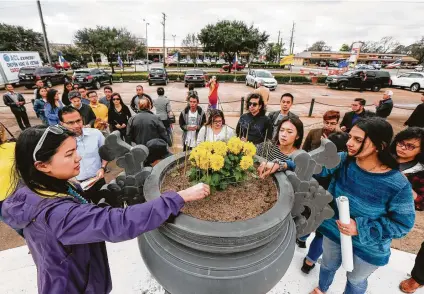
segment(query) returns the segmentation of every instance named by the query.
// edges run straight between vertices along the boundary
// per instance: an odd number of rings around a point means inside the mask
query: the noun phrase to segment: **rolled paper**
[[[354,270],[353,261],[353,254],[352,237],[344,234],[341,231],[340,236],[341,243],[342,263],[343,267],[346,271],[350,272]],[[348,225],[350,222],[350,217],[349,200],[346,196],[341,196],[336,199],[339,212],[339,219],[342,224]]]

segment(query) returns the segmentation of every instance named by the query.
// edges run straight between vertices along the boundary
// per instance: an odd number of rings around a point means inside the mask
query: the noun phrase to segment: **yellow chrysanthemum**
[[[210,152],[213,150],[213,143],[208,141],[207,141],[200,143],[195,149],[199,148],[200,149],[204,149]]]
[[[228,149],[231,153],[236,154],[236,155],[240,153],[243,147],[243,142],[237,137],[232,137],[228,142]]]
[[[243,145],[243,151],[244,155],[251,157],[253,157],[256,153],[256,149],[255,145],[251,142],[245,142]]]
[[[253,158],[249,156],[243,156],[240,162],[240,165],[241,169],[246,170],[251,167],[253,166]]]
[[[212,154],[209,159],[210,163],[210,169],[211,167],[214,171],[218,171],[222,169],[224,165],[224,157],[218,154]]]
[[[213,143],[213,151],[214,153],[219,155],[224,156],[227,154],[228,148],[226,143],[221,141],[218,141]]]

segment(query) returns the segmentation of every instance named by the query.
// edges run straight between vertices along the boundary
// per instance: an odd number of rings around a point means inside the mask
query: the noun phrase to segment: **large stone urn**
[[[171,294],[210,294],[214,293],[245,294],[265,294],[279,282],[289,267],[295,250],[295,238],[314,231],[325,219],[333,216],[333,210],[327,205],[333,197],[319,185],[311,176],[320,172],[323,165],[329,168],[335,167],[339,161],[335,145],[325,138],[319,148],[309,153],[300,150],[291,156],[296,164],[295,172],[282,172],[272,175],[278,191],[278,198],[274,206],[263,214],[249,220],[230,222],[213,222],[201,220],[183,214],[171,219],[159,228],[138,237],[139,246],[144,262],[157,281]],[[151,200],[160,197],[161,184],[166,175],[172,171],[184,156],[184,152],[163,160],[153,168],[144,166],[143,162],[148,157],[148,149],[144,146],[131,146],[121,140],[119,132],[115,131],[106,138],[105,144],[100,151],[101,157],[106,160],[117,160],[117,165],[125,169],[117,178],[103,188],[120,197],[122,203],[128,204]],[[260,161],[265,159],[258,157]]]

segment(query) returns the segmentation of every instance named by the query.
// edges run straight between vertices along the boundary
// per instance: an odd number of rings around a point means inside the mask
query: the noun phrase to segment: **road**
[[[329,72],[333,70],[338,70],[338,68],[333,68],[331,67],[327,69],[324,67],[313,67],[293,66],[291,71],[288,69],[265,69],[273,73],[285,73],[287,74],[291,72],[296,74],[300,74],[303,69],[304,74],[309,74],[310,71],[316,74],[328,75]],[[409,72],[413,72],[413,69],[383,69],[381,70],[388,71],[392,76],[396,76],[402,73]],[[123,72],[146,72],[147,70],[146,65],[138,65],[134,68],[125,68]],[[169,72],[184,72],[189,69],[194,69],[192,68],[182,67],[178,68],[174,67],[168,67],[167,70]],[[211,68],[199,66],[201,67],[197,67],[207,72],[219,72],[221,68]],[[148,66],[151,68],[153,67],[158,68],[163,68],[163,63],[153,63]],[[246,73],[248,72],[248,68],[246,68],[238,72]],[[117,69],[116,72],[120,72],[123,70]]]

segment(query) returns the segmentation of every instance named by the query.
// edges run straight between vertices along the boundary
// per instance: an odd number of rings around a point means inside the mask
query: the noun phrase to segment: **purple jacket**
[[[110,293],[112,285],[105,242],[118,242],[132,239],[145,232],[155,229],[168,219],[171,214],[177,215],[184,204],[182,197],[174,192],[168,192],[163,194],[158,198],[149,202],[128,207],[124,209],[118,208],[103,208],[90,204],[80,204],[70,197],[42,198],[24,185],[3,202],[1,213],[5,223],[15,229],[24,229],[25,238],[37,268],[39,293]]]

